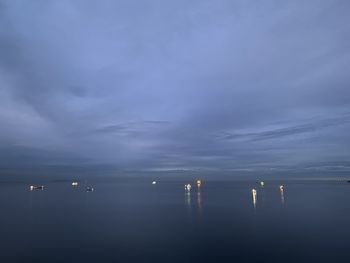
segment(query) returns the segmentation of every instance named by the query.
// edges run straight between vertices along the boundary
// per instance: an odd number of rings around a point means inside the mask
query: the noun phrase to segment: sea
[[[0,182],[0,262],[8,263],[17,262],[160,262],[296,262],[350,262],[350,183],[343,180],[265,180],[263,187],[258,180],[202,180],[199,188],[194,180],[158,177],[102,178],[97,176],[86,179],[80,179],[77,186],[72,186],[72,180],[58,180],[38,182],[34,185],[44,185],[44,189],[35,189],[31,191],[29,182]],[[185,190],[185,184],[191,184],[191,191]]]

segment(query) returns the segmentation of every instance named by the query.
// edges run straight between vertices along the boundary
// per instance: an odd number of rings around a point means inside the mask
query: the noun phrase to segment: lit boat
[[[190,192],[191,188],[191,185],[190,184],[186,184],[185,186],[185,190],[189,192]]]
[[[89,192],[93,192],[94,190],[94,188],[92,187],[86,187],[86,191]]]
[[[31,185],[30,187],[30,191],[39,190],[44,190],[44,186],[42,185],[37,186],[39,185]]]
[[[73,181],[71,185],[74,186],[78,186],[78,182],[74,181],[74,183]]]
[[[156,185],[156,183],[158,182],[154,181],[153,180],[152,185]]]
[[[196,182],[198,188],[202,187],[201,186],[201,182],[202,184],[201,180],[198,179]]]

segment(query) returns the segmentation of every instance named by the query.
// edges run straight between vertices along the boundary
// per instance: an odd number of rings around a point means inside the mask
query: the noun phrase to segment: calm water
[[[284,183],[284,198],[278,187],[281,182],[267,181],[265,187],[261,188],[256,182],[204,182],[199,192],[194,186],[190,194],[186,194],[183,188],[185,181],[158,181],[158,185],[152,185],[150,180],[122,179],[96,180],[88,181],[95,188],[95,192],[85,192],[84,181],[76,188],[72,188],[69,182],[57,182],[47,183],[44,191],[29,191],[28,184],[1,183],[0,188],[0,206],[1,210],[0,223],[0,262],[350,262],[350,184],[345,182],[326,181],[304,182],[289,181]],[[251,189],[257,189],[257,199],[254,207]]]

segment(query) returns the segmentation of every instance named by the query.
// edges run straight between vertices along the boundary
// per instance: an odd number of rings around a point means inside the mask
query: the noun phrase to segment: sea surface
[[[345,181],[292,181],[265,181],[264,188],[256,181],[203,181],[200,189],[196,187],[195,181],[177,180],[158,180],[156,185],[152,185],[152,180],[143,178],[121,179],[116,178],[104,179],[95,178],[79,182],[78,187],[72,187],[71,181],[46,182],[44,190],[29,191],[29,183],[0,183],[0,262],[8,263],[15,262],[167,262],[340,262],[350,262],[350,184]],[[189,193],[184,190],[184,183],[192,183],[192,188]],[[86,186],[93,186],[94,192],[86,192]],[[255,203],[252,193],[252,189],[256,189]],[[278,187],[283,184],[283,191]]]

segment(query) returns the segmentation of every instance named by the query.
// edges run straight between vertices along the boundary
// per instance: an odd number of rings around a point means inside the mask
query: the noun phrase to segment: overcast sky
[[[171,1],[162,0],[136,1],[132,0],[88,1],[0,0],[0,150],[1,164],[40,163],[106,163],[141,169],[273,169],[285,167],[314,167],[318,169],[350,169],[350,2],[330,0],[284,1],[183,0]]]

